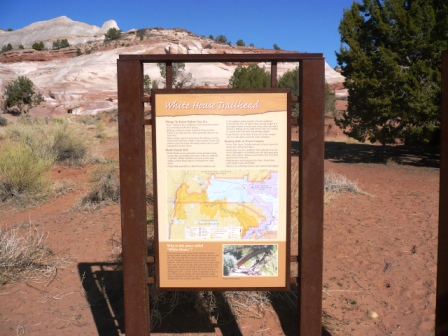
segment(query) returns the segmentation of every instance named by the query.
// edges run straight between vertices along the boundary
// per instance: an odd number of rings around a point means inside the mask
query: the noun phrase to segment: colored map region
[[[177,170],[169,170],[168,175],[168,214],[168,238],[175,240],[241,240],[276,239],[278,230],[278,172],[269,170],[217,170],[213,171]]]

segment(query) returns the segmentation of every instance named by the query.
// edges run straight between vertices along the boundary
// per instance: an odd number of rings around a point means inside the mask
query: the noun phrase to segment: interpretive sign
[[[289,269],[290,201],[290,91],[278,89],[237,91],[231,90],[154,90],[152,94],[153,150],[156,212],[156,235],[158,239],[156,264],[158,288],[169,290],[202,289],[243,290],[252,289],[277,290],[288,289],[290,281]]]

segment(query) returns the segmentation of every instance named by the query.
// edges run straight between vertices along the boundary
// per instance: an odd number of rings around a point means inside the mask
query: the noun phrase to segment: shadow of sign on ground
[[[438,168],[440,164],[440,147],[411,146],[399,145],[384,145],[384,146],[365,144],[354,144],[343,142],[325,142],[325,159],[335,162],[344,163],[378,163],[382,164],[391,163],[420,167],[425,167]],[[292,141],[292,155],[299,156],[299,141]]]
[[[288,335],[294,336],[298,335],[298,330],[297,317],[298,315],[297,308],[291,306],[291,299],[296,299],[298,294],[297,290],[297,286],[291,284],[291,290],[288,292],[276,292],[270,293],[270,299],[272,306],[276,313],[279,319],[281,326],[284,335],[290,336]],[[322,336],[331,336],[331,334],[322,326]]]
[[[78,270],[87,301],[90,307],[99,336],[107,336],[120,335],[126,332],[124,321],[124,308],[123,275],[118,263],[78,263]],[[161,315],[160,323],[153,327],[152,333],[215,333],[215,328],[219,328],[223,335],[243,335],[230,308],[221,293],[214,293],[218,309],[211,313],[206,308],[199,305],[198,292],[177,292],[177,302],[159,301],[157,310]],[[165,293],[164,297],[171,297]],[[211,323],[214,319],[217,323]]]
[[[124,319],[123,282],[122,283],[123,276],[122,272],[118,269],[118,263],[99,263],[78,263],[78,269],[79,275],[81,279],[86,298],[90,307],[98,331],[98,335],[103,336],[110,336],[123,334],[125,332]]]
[[[197,303],[201,301],[199,292],[178,292],[177,301],[173,308],[173,302],[158,302],[158,310],[162,316],[161,323],[153,328],[152,333],[207,333],[214,334],[217,328],[221,331],[222,335],[235,336],[244,336],[235,317],[222,292],[213,292],[217,308],[212,312]],[[126,331],[124,321],[123,275],[119,263],[78,263],[78,270],[84,291],[99,335],[104,336],[123,335]],[[297,334],[297,309],[291,309],[279,295],[271,294],[270,300],[280,322],[283,335],[292,336]],[[330,335],[324,328],[321,335]],[[169,294],[164,296],[170,298]]]

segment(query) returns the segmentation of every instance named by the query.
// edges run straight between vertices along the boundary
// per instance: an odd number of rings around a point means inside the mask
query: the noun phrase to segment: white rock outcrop
[[[73,45],[90,41],[100,40],[104,39],[104,35],[110,27],[119,29],[117,23],[113,20],[106,21],[101,28],[96,26],[80,22],[74,21],[65,16],[62,16],[51,20],[37,22],[18,30],[14,31],[3,31],[0,35],[0,46],[6,45],[10,42],[15,50],[22,44],[25,48],[30,48],[36,42],[43,41],[46,48],[51,48],[53,40],[62,39],[67,39],[70,44]]]
[[[124,44],[105,45],[101,42],[96,44],[100,48],[90,54],[84,53],[77,57],[53,58],[36,61],[17,61],[0,63],[0,97],[5,85],[19,76],[27,76],[46,97],[55,97],[46,107],[54,109],[55,113],[64,113],[69,110],[73,113],[91,114],[116,108],[117,88],[117,60],[120,54],[197,54],[220,53],[271,52],[260,49],[256,50],[218,45],[209,40],[190,33],[167,29],[147,29],[147,38],[143,41],[138,40],[133,32],[123,37]],[[104,33],[111,28],[119,29],[117,23],[113,20],[106,21],[101,28],[72,20],[66,17],[60,17],[52,20],[34,23],[22,29],[11,32],[0,31],[0,46],[11,43],[15,50],[20,43],[27,47],[38,41],[46,41],[51,44],[54,39],[66,38],[71,45],[104,39]],[[226,87],[237,65],[220,63],[186,63],[185,70],[191,73],[196,86]],[[326,64],[325,73],[327,82],[331,84],[344,81],[344,77]],[[159,70],[156,64],[145,64],[144,72],[154,80],[161,80]],[[278,63],[278,76],[296,67],[296,63]],[[259,64],[269,69],[270,64]],[[50,54],[55,52],[44,52]]]
[[[340,73],[336,71],[332,68],[326,63],[325,66],[325,78],[328,84],[340,83],[344,82],[345,78],[345,77],[340,74]]]

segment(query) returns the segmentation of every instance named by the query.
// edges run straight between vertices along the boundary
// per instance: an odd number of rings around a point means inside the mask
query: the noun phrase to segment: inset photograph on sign
[[[236,277],[247,276],[257,277],[264,276],[278,276],[278,245],[233,245],[223,245],[223,276],[238,276]]]
[[[158,289],[177,290],[195,288],[228,290],[252,288],[263,289],[285,289],[289,286],[290,176],[290,113],[288,99],[290,91],[282,89],[263,90],[204,90],[200,91],[166,90],[155,90],[152,109],[153,131],[153,161],[156,191],[156,224]]]

